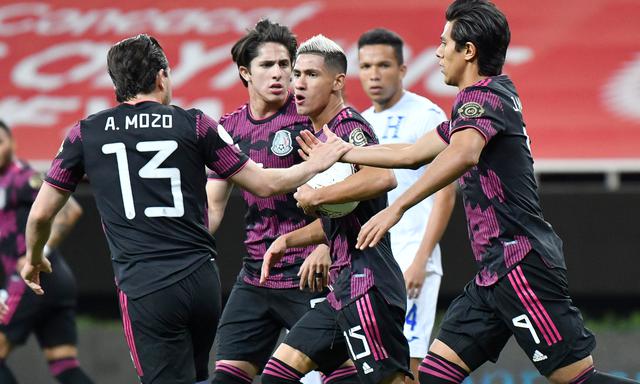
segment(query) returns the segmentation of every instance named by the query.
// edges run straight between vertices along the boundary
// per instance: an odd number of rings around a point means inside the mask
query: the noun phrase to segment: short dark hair
[[[0,120],[0,130],[1,130],[5,131],[7,135],[11,138],[12,137],[12,133],[11,130],[7,124],[2,120]]]
[[[288,27],[272,22],[267,19],[262,19],[257,23],[253,29],[248,30],[247,34],[235,43],[231,50],[232,60],[236,63],[238,67],[242,66],[249,68],[252,60],[258,56],[258,51],[262,43],[272,42],[283,45],[288,51],[292,65],[295,57],[297,46],[297,40],[295,35],[290,31]],[[247,87],[249,83],[240,75],[241,82]]]
[[[107,57],[108,72],[115,86],[116,99],[119,103],[133,98],[139,94],[146,94],[152,92],[155,87],[155,80],[159,70],[168,68],[168,61],[161,46],[156,39],[145,34],[140,35],[123,40],[112,46],[109,51]]]
[[[361,35],[358,41],[358,49],[359,49],[366,45],[388,45],[393,48],[398,65],[402,65],[404,61],[403,56],[403,47],[404,43],[402,38],[397,34],[390,30],[382,28],[377,28],[368,31]]]
[[[448,8],[446,12],[446,20],[452,23],[451,36],[456,43],[456,50],[460,51],[468,41],[472,43],[477,47],[478,57],[479,74],[483,76],[495,76],[501,74],[510,40],[510,29],[505,16],[491,1],[481,0],[455,0]]]
[[[325,66],[339,73],[347,73],[347,60],[345,52],[337,43],[321,34],[314,36],[302,43],[297,52],[298,55],[305,54],[314,54],[323,57]]]

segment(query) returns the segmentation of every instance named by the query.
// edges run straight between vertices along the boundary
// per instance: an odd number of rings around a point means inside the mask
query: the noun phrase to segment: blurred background
[[[572,296],[599,338],[595,356],[601,369],[640,379],[640,95],[640,0],[541,0],[534,2],[495,0],[510,22],[512,39],[504,71],[511,76],[519,92],[530,137],[545,216],[564,241]],[[444,85],[435,56],[449,0],[287,1],[144,1],[110,2],[99,0],[72,1],[58,0],[20,2],[1,0],[0,9],[0,117],[12,127],[18,146],[17,155],[45,172],[70,126],[90,113],[115,105],[114,90],[106,71],[106,52],[113,43],[139,33],[147,33],[159,39],[172,66],[174,104],[199,108],[215,118],[234,110],[248,99],[229,54],[231,45],[260,19],[266,17],[291,27],[301,42],[320,32],[341,44],[349,56],[349,67],[346,94],[348,103],[363,111],[369,104],[357,77],[357,38],[366,30],[382,26],[398,32],[405,39],[407,72],[405,87],[438,103],[448,114],[457,89]],[[108,252],[89,184],[83,183],[75,195],[86,212],[61,250],[77,276],[79,292],[80,361],[98,383],[134,383],[135,378],[122,333]],[[438,306],[442,312],[476,271],[468,242],[463,209],[458,203],[442,243],[445,273]],[[227,296],[242,262],[244,231],[244,204],[236,190],[233,195],[217,237],[224,298]],[[468,380],[479,383],[529,383],[543,380],[518,348],[510,342],[498,365],[486,364]],[[8,361],[23,383],[52,383],[33,339],[26,348],[18,349]]]

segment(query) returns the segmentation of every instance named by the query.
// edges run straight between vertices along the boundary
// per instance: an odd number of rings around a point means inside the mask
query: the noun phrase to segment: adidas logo
[[[374,371],[373,370],[365,361],[362,365],[363,373],[364,371],[365,375],[370,373]],[[546,356],[545,357],[546,359]]]
[[[532,361],[535,362],[539,362],[547,359],[548,357],[539,351],[537,350],[536,349],[532,357]]]

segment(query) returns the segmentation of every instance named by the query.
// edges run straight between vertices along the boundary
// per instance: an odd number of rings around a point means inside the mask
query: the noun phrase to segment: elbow
[[[279,192],[275,185],[274,185],[270,183],[265,183],[257,186],[254,191],[252,191],[253,194],[259,197],[264,198],[272,196],[276,194]]]
[[[44,225],[51,224],[53,221],[55,216],[51,215],[49,211],[43,210],[36,207],[32,207],[27,220],[27,226],[33,226],[40,227]]]
[[[460,161],[465,168],[466,169],[470,169],[476,166],[479,162],[481,152],[476,153],[471,151],[462,151],[459,155],[459,157]]]
[[[385,193],[392,190],[396,188],[398,184],[394,172],[391,170],[385,170],[383,174],[382,172],[377,179],[378,189],[381,193]]]

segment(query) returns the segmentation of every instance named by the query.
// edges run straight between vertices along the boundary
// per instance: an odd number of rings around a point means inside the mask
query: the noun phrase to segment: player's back
[[[52,167],[47,180],[64,189],[65,174],[74,167],[70,162],[81,162],[92,186],[113,260],[114,271],[120,287],[133,299],[173,283],[188,275],[210,258],[215,256],[214,240],[206,228],[206,179],[205,166],[214,162],[225,178],[239,168],[238,153],[225,144],[214,132],[218,124],[198,110],[187,111],[175,106],[166,106],[150,100],[133,105],[124,104],[91,116],[74,127]]]

